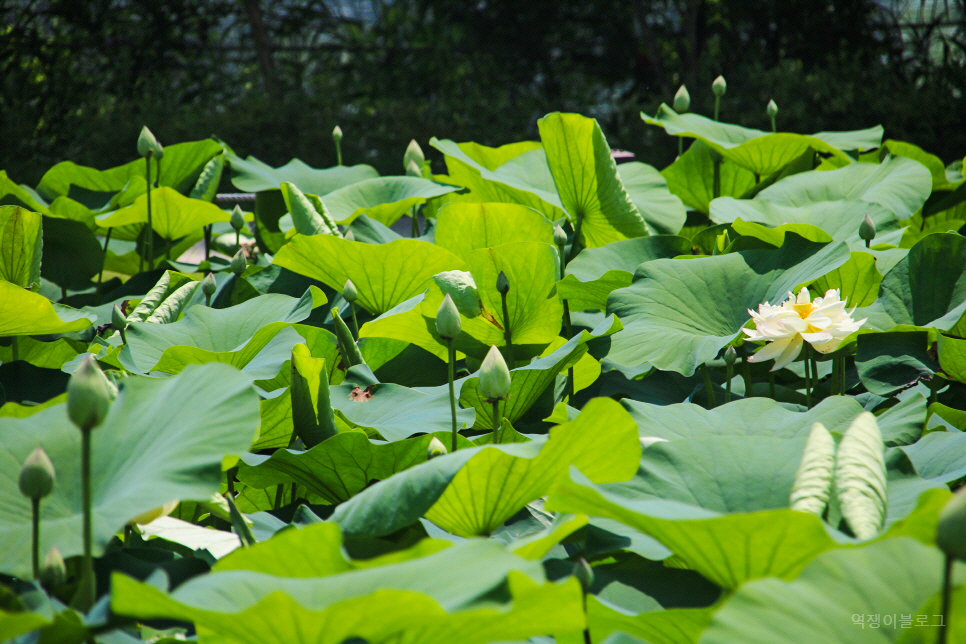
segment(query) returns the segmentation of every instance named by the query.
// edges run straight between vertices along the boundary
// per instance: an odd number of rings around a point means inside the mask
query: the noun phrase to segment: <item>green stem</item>
[[[79,594],[80,600],[77,607],[83,612],[87,612],[92,607],[96,597],[92,550],[92,505],[91,482],[91,429],[82,429],[81,475],[83,518],[82,528],[83,546],[83,554]]]
[[[816,398],[818,397],[817,391],[817,387],[819,383],[819,378],[816,354],[815,354],[814,350],[810,350],[812,367],[812,384],[813,392]]]
[[[358,325],[356,308],[354,304],[350,302],[350,308],[352,315],[354,331],[354,340],[358,341],[359,337],[359,325]]]
[[[739,354],[742,364],[741,374],[743,379],[745,390],[745,397],[752,397],[753,393],[753,385],[751,375],[751,367],[748,358],[748,352],[743,344],[739,349]]]
[[[450,402],[452,423],[452,434],[451,453],[456,451],[458,447],[457,444],[458,431],[457,420],[457,410],[454,380],[455,382],[455,371],[456,353],[454,340],[448,338],[447,342],[448,354],[448,381]]]
[[[32,498],[32,568],[33,578],[35,581],[39,578],[40,572],[40,562],[39,558],[40,548],[40,498]]]
[[[774,372],[769,372],[769,393],[770,397],[774,400],[776,396],[775,381],[775,377]]]
[[[716,407],[716,401],[709,370],[707,364],[703,364],[703,370],[704,380],[706,391],[707,400],[709,405],[709,409],[712,409]]]
[[[211,295],[206,293],[205,296],[206,306],[209,307],[210,307]]]
[[[589,628],[589,622],[587,614],[587,593],[586,589],[583,593],[583,607],[585,615],[585,618],[588,622],[588,626],[583,630],[583,634],[584,644],[592,644],[591,634]]]
[[[205,261],[208,262],[210,261],[210,249],[212,233],[212,223],[203,228],[204,232]],[[210,272],[210,265],[209,268],[207,272]]]
[[[682,137],[678,137],[678,155],[679,157],[683,155],[683,139]]]
[[[807,408],[810,409],[811,407],[812,394],[811,385],[810,369],[809,348],[806,344],[805,351],[804,365],[805,373],[806,403]]]
[[[240,241],[240,230],[236,230],[236,246],[239,250],[241,248]]]
[[[492,405],[493,437],[493,443],[496,444],[500,442],[502,437],[501,436],[502,422],[500,418],[499,407],[499,400],[493,400]]]
[[[156,169],[155,179],[154,184],[154,188],[158,188],[160,179],[161,167],[161,158],[158,158],[155,163]]]
[[[770,117],[772,131],[773,133],[777,132],[776,119],[775,115]]]
[[[514,352],[512,342],[512,332],[510,326],[510,320],[508,310],[507,297],[508,293],[501,293],[502,308],[503,316],[504,335],[506,344],[506,356],[509,368],[512,369],[515,367]]]
[[[732,387],[733,369],[733,365],[728,364],[726,368],[727,374],[726,390],[725,403],[730,403],[732,398]]]
[[[153,231],[151,201],[150,154],[145,157],[146,163],[147,197],[147,237],[145,241],[145,252],[149,269],[154,270],[153,241]]]
[[[840,373],[840,394],[844,396],[846,391],[846,357],[842,356],[840,359],[841,361],[839,365]]]
[[[417,207],[414,206],[411,210],[412,229],[411,236],[413,238],[421,237],[422,233],[418,217],[418,212]]]
[[[568,300],[563,300],[564,316],[564,322],[565,334],[568,341],[571,339],[573,334],[571,318]],[[566,388],[566,394],[570,402],[573,402],[574,390],[574,370],[572,366],[568,370],[568,376]]]
[[[579,250],[580,242],[580,237],[583,218],[579,213],[576,217],[576,223],[573,240],[571,246],[570,252],[568,256],[567,262],[573,260]]]
[[[282,507],[284,494],[284,484],[281,484],[276,487],[276,492],[274,504],[273,506],[276,511],[281,507]]]
[[[342,165],[342,160],[341,143],[337,141],[336,143],[337,165],[340,166]]]
[[[837,357],[833,359],[831,376],[830,381],[830,393],[833,395],[837,395],[839,390],[839,373],[838,362],[839,358]]]
[[[870,248],[871,244],[871,240],[865,240],[865,244],[867,248]]]
[[[951,606],[952,576],[952,571],[954,560],[951,555],[946,554],[944,563],[943,576],[942,603],[942,620],[937,640],[938,644],[945,644],[946,640],[947,624]]]
[[[106,261],[108,247],[113,228],[108,228],[105,238],[104,247],[104,257],[102,260],[102,264],[101,269],[98,275],[97,290],[98,304],[100,304],[102,295],[101,290],[104,268]]]
[[[721,97],[716,95],[715,97],[714,114],[714,121],[719,121],[719,112]]]

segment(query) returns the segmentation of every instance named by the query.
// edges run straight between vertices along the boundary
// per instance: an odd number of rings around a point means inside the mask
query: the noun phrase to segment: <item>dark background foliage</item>
[[[536,137],[536,120],[548,111],[575,111],[598,118],[613,147],[634,151],[638,159],[662,167],[672,160],[677,145],[639,119],[640,110],[651,114],[685,82],[695,111],[711,113],[711,80],[722,73],[729,83],[720,118],[751,127],[768,128],[765,105],[771,97],[779,104],[779,128],[802,133],[885,125],[887,137],[909,140],[951,162],[966,155],[966,28],[962,24],[964,0],[587,0],[578,3],[543,0],[278,0],[0,0],[0,166],[17,182],[35,185],[47,168],[64,158],[103,169],[133,159],[140,125],[147,124],[165,144],[217,135],[243,155],[251,154],[277,166],[296,156],[317,167],[336,163],[330,130],[342,126],[345,163],[371,162],[383,173],[402,174],[401,155],[411,137],[425,145],[431,136],[494,145]]]

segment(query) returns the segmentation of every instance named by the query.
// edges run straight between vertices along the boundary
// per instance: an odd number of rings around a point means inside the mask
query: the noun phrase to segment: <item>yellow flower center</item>
[[[806,319],[814,309],[813,303],[807,303],[797,304],[797,303],[792,305],[794,309],[799,315],[801,319]]]

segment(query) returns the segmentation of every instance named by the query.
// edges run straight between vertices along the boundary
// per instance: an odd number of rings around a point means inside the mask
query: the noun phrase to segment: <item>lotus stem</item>
[[[682,137],[678,137],[678,157],[682,156],[683,154],[683,139]]]
[[[570,340],[573,334],[571,317],[568,300],[563,299],[563,317],[565,337]],[[568,373],[566,389],[566,397],[572,402],[574,394],[574,368],[572,366],[568,368]],[[559,246],[560,266],[560,272],[559,279],[563,280],[565,276],[565,263],[563,259],[563,246]]]
[[[830,393],[837,396],[840,388],[839,381],[839,376],[838,359],[837,357],[833,359],[832,370],[830,380]]]
[[[811,357],[812,371],[812,388],[815,395],[817,398],[817,388],[819,381],[819,376],[818,372],[817,359],[814,350],[811,350],[810,353]]]
[[[145,241],[145,252],[149,269],[154,270],[153,241],[153,231],[151,201],[151,186],[150,165],[151,154],[145,155],[146,165],[147,197],[147,235]]]
[[[32,572],[34,581],[40,578],[40,497],[31,498],[32,506]]]
[[[106,262],[106,255],[113,228],[108,228],[105,238],[104,247],[104,257],[102,261],[101,269],[98,275],[97,292],[97,298],[98,304],[100,304],[102,295],[101,290],[104,269]]]
[[[91,439],[92,429],[81,429],[82,442],[81,463],[81,472],[83,519],[82,527],[83,547],[83,554],[80,585],[78,592],[78,608],[85,613],[93,606],[96,595],[92,550],[92,505],[91,482]]]
[[[776,395],[775,381],[775,377],[774,372],[769,372],[769,394],[772,399],[775,399]]]
[[[503,316],[504,330],[504,334],[506,345],[507,360],[510,370],[515,367],[514,351],[512,341],[512,331],[510,325],[510,321],[508,309],[507,298],[508,292],[502,292],[501,297]]]
[[[840,395],[845,395],[846,389],[846,357],[843,355],[840,359],[839,370],[840,368]]]
[[[732,398],[732,382],[733,374],[734,370],[733,365],[729,364],[726,367],[727,376],[726,383],[726,387],[725,404],[730,403]]]
[[[946,635],[947,629],[947,619],[950,613],[951,604],[952,578],[952,571],[954,559],[948,552],[945,556],[943,575],[942,604],[942,619],[937,640],[938,644],[945,644],[947,639]]]
[[[567,262],[572,261],[578,252],[580,244],[580,238],[583,216],[579,214],[576,217],[576,222],[573,239],[569,255],[568,254]]]
[[[716,95],[715,97],[714,112],[714,121],[719,121],[719,112],[721,97]]]
[[[447,339],[448,357],[448,382],[452,424],[452,434],[451,453],[455,452],[457,448],[458,427],[457,424],[457,410],[454,380],[455,382],[455,367],[456,355],[454,339]]]
[[[236,230],[236,247],[240,249],[241,248],[240,239],[240,230]]]
[[[706,393],[709,409],[712,409],[716,407],[716,401],[709,369],[706,363],[703,366],[704,384],[705,382]]]
[[[741,373],[745,388],[745,397],[752,397],[753,384],[751,374],[751,366],[748,360],[748,354],[744,344],[739,348],[738,352],[742,362]]]
[[[411,221],[412,227],[411,238],[417,238],[422,236],[422,233],[418,217],[418,206],[413,206],[411,210]]]
[[[809,355],[810,349],[808,345],[806,345],[804,353],[805,386],[806,390],[806,407],[810,409],[812,405],[812,385],[810,373],[810,357]]]
[[[495,399],[491,401],[492,403],[493,436],[493,443],[495,444],[500,443],[502,438],[501,434],[502,426],[502,422],[499,411],[499,399]]]
[[[205,258],[205,262],[210,262],[210,250],[212,231],[213,223],[203,227],[204,233],[204,240]],[[210,272],[210,265],[208,269],[206,272]]]
[[[350,302],[349,306],[352,314],[354,335],[354,340],[358,341],[359,337],[359,326],[358,324],[356,308],[354,304]]]

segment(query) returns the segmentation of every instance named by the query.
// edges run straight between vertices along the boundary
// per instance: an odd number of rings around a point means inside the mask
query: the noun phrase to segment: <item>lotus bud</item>
[[[876,228],[874,223],[868,214],[866,214],[863,219],[859,227],[859,236],[863,241],[869,242],[875,238],[876,234]]]
[[[555,225],[553,233],[554,241],[555,245],[562,249],[566,245],[567,239],[566,233],[560,225]]]
[[[93,354],[89,354],[71,376],[67,385],[67,410],[70,420],[83,431],[88,431],[100,425],[106,416],[111,402],[116,394],[116,389],[101,370]]]
[[[207,297],[211,297],[216,292],[217,288],[217,283],[213,273],[209,273],[202,281],[201,287],[203,294]]]
[[[438,310],[435,323],[438,334],[445,340],[453,340],[460,335],[462,328],[461,320],[459,312],[453,300],[449,294],[446,294],[441,305]]]
[[[421,167],[414,161],[410,160],[407,166],[406,171],[406,176],[420,178],[424,177],[423,176]]]
[[[479,386],[479,392],[485,401],[505,400],[510,393],[511,385],[511,375],[502,355],[495,345],[491,347],[480,367]]]
[[[38,500],[50,494],[53,488],[55,477],[54,467],[47,454],[39,445],[26,459],[20,472],[18,485],[22,495],[33,500]]]
[[[729,346],[725,352],[724,357],[724,362],[729,366],[733,366],[737,358],[737,354],[734,346]]]
[[[429,442],[427,459],[430,460],[439,456],[446,455],[448,452],[443,443],[438,438],[434,437]]]
[[[593,585],[595,576],[592,568],[586,560],[582,557],[574,564],[573,575],[577,578],[581,585],[584,593],[588,592],[589,588]]]
[[[766,109],[767,115],[772,118],[776,116],[778,111],[778,107],[773,99],[768,102]]]
[[[58,548],[54,545],[50,550],[46,556],[39,572],[39,581],[44,587],[49,589],[58,587],[64,584],[66,580],[67,574],[65,562]]]
[[[425,161],[425,157],[423,152],[417,141],[414,139],[410,141],[404,154],[403,163],[404,169],[406,169],[408,174],[411,163],[415,163],[420,170],[419,176],[422,176],[421,169]]]
[[[123,313],[119,305],[115,304],[112,311],[112,319],[111,324],[115,329],[120,330],[126,329],[128,324],[126,317]]]
[[[727,86],[724,77],[720,75],[712,82],[712,89],[715,96],[720,98],[725,95]]]
[[[244,251],[240,249],[234,256],[231,261],[230,266],[231,270],[236,276],[240,276],[247,268],[247,260]]]
[[[332,137],[334,141],[337,145],[341,142],[343,135],[341,128],[337,124],[332,131]]]
[[[161,159],[163,155],[163,148],[150,130],[144,125],[137,140],[137,150],[139,155],[143,157],[152,156],[156,159]]]
[[[346,301],[353,303],[357,300],[358,296],[358,292],[351,279],[346,281],[343,290],[343,296]]]
[[[937,525],[936,544],[949,556],[962,560],[966,560],[966,487],[961,489],[947,501],[940,512]]]
[[[236,205],[233,210],[231,215],[230,224],[233,229],[240,232],[245,226],[245,219],[244,214],[240,207]]]
[[[503,271],[500,271],[497,280],[496,287],[499,293],[504,294],[508,293],[510,287],[508,279]]]
[[[673,105],[674,111],[680,114],[688,111],[690,106],[690,97],[685,85],[681,85],[674,96]]]

